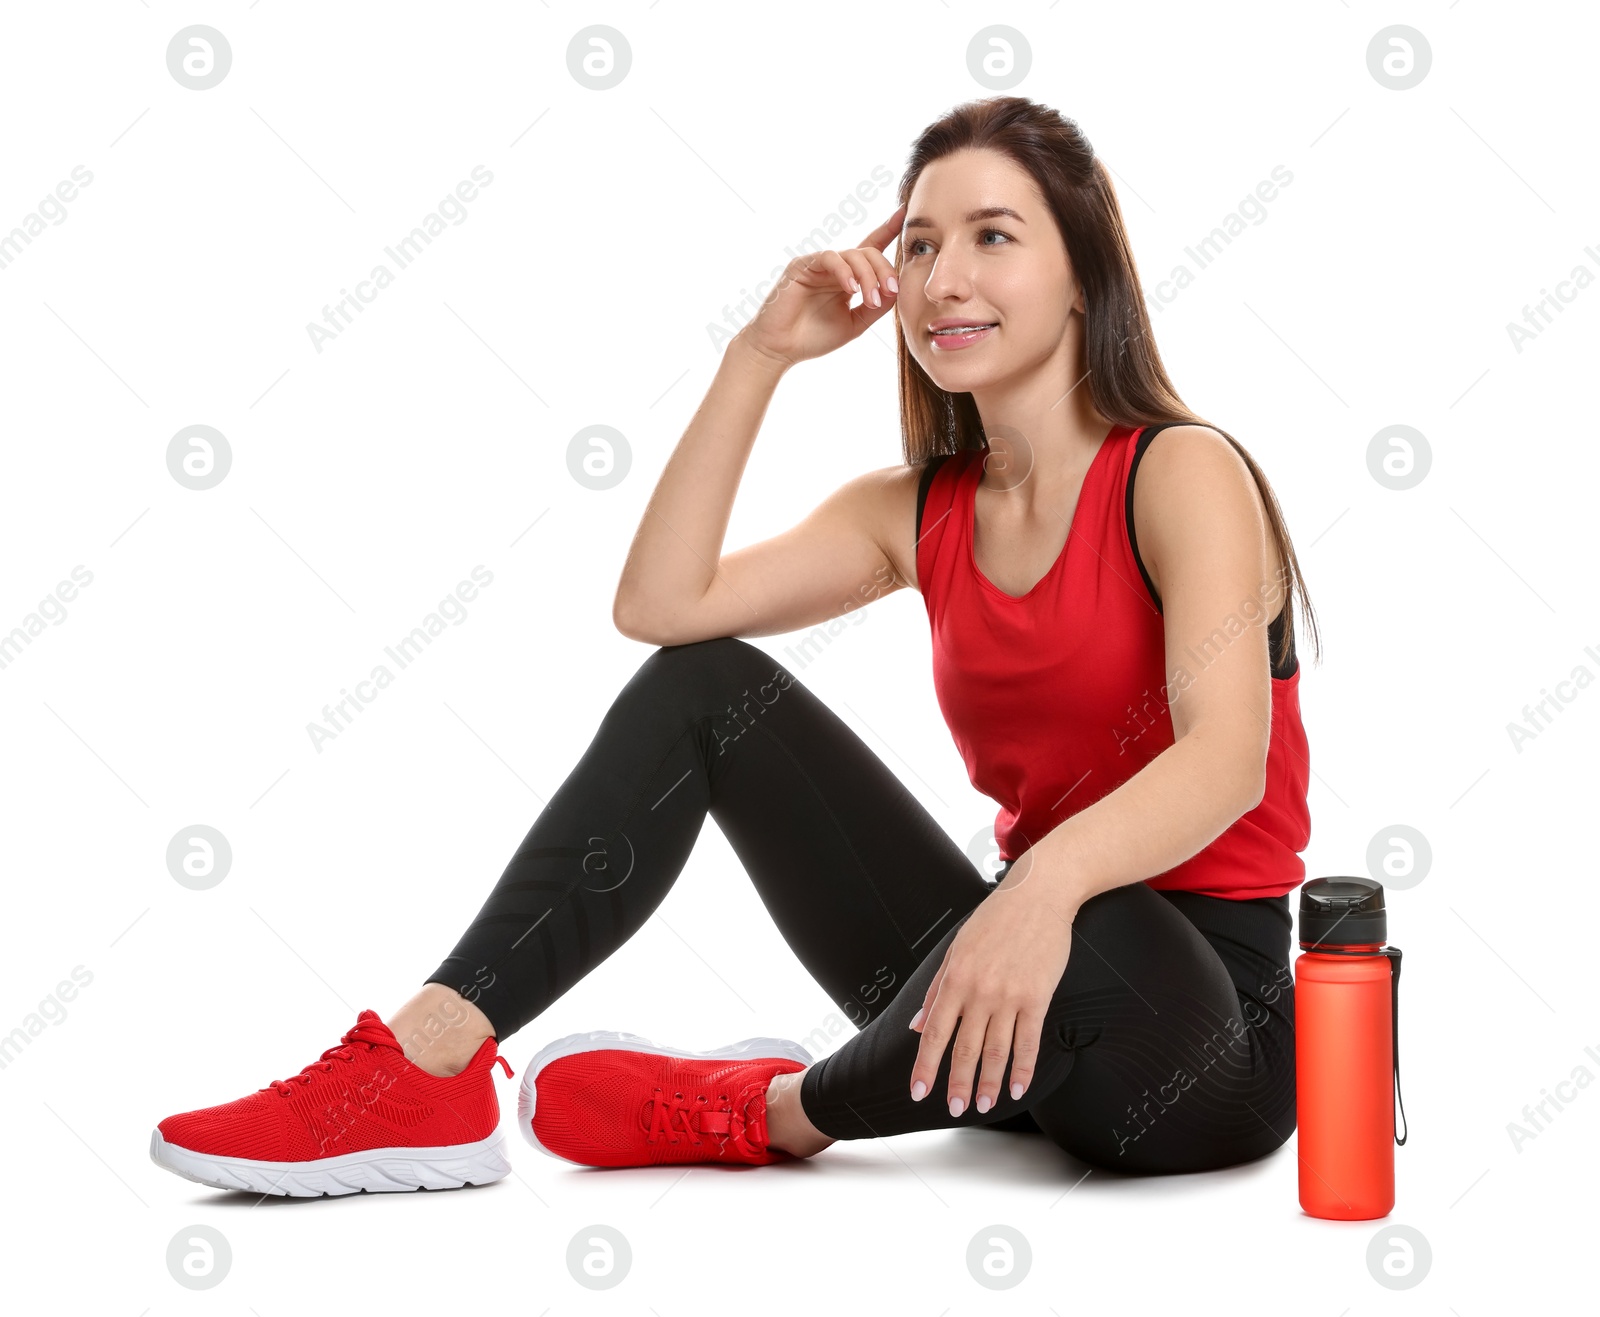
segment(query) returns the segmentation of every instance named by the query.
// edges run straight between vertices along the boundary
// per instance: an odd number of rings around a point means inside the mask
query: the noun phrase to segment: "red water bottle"
[[[1400,1098],[1398,1048],[1398,992],[1402,952],[1386,945],[1387,924],[1382,885],[1364,877],[1334,877],[1309,880],[1301,888],[1299,923],[1300,956],[1294,962],[1299,1201],[1306,1214],[1325,1219],[1358,1220],[1384,1217],[1395,1206],[1394,1147],[1407,1141],[1396,1129],[1395,1104]]]

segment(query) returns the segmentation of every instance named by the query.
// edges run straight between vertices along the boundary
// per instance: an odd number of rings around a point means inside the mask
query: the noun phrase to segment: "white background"
[[[512,1312],[692,1312],[708,1302],[920,1312],[1230,1311],[1284,1304],[1309,1313],[1505,1311],[1514,1293],[1592,1304],[1589,1234],[1600,1097],[1591,1085],[1518,1150],[1506,1127],[1580,1065],[1600,1076],[1592,939],[1593,685],[1518,752],[1507,726],[1578,667],[1600,672],[1589,519],[1597,476],[1591,399],[1600,291],[1589,287],[1519,353],[1506,327],[1580,263],[1600,273],[1592,11],[1483,4],[926,4],[302,5],[117,3],[7,6],[0,60],[2,234],[82,164],[94,179],[0,274],[5,437],[0,479],[0,632],[12,629],[81,564],[94,580],[0,675],[8,872],[0,1033],[22,1026],[77,965],[93,980],[0,1074],[11,1204],[6,1297],[114,1315],[513,1303]],[[1401,1065],[1412,1139],[1397,1151],[1398,1205],[1386,1222],[1325,1223],[1299,1211],[1293,1149],[1227,1172],[1143,1180],[1091,1174],[1043,1141],[970,1130],[837,1145],[811,1163],[766,1171],[580,1171],[514,1137],[515,1083],[498,1080],[516,1174],[485,1191],[282,1202],[202,1189],[148,1162],[149,1129],[164,1115],[238,1097],[309,1062],[369,1007],[390,1015],[446,953],[648,649],[610,628],[611,591],[654,480],[714,373],[713,324],[882,165],[897,180],[915,134],[955,103],[995,93],[968,73],[968,42],[991,22],[1025,37],[1032,69],[1014,89],[1076,117],[1114,174],[1147,292],[1279,164],[1294,175],[1267,213],[1154,319],[1159,347],[1183,397],[1257,456],[1282,500],[1323,630],[1320,665],[1301,626],[1302,699],[1314,770],[1308,876],[1366,873],[1372,840],[1404,823],[1432,844],[1428,874],[1391,894],[1390,939],[1405,950]],[[758,1033],[804,1038],[837,1011],[786,949],[713,823],[657,919],[504,1049],[517,1072],[544,1040],[580,1029],[624,1029],[695,1049]],[[851,475],[901,458],[888,320],[846,349],[793,370],[774,401],[733,512],[728,549],[783,531]],[[876,604],[802,672],[964,846],[994,813],[969,784],[932,696],[922,601],[905,591]],[[305,729],[479,563],[495,574],[468,614],[319,754]],[[305,328],[479,164],[494,183],[334,341],[316,352]],[[234,1260],[222,1286],[191,1294],[167,1274],[167,1242],[195,1222],[224,1231]],[[597,1221],[629,1237],[634,1269],[616,1290],[590,1292],[566,1270],[568,1240]],[[995,1222],[1028,1236],[1034,1269],[1018,1288],[993,1294],[967,1273],[967,1241]],[[168,841],[198,822],[228,837],[234,865],[213,890],[187,891],[166,870]],[[191,22],[224,32],[233,67],[210,91],[181,87],[165,65],[168,41]],[[594,423],[625,434],[633,470],[615,489],[587,490],[567,472],[568,441]],[[168,474],[168,441],[194,423],[222,430],[233,454],[227,479],[196,493]],[[1369,474],[1368,441],[1394,423],[1421,430],[1433,453],[1428,478],[1398,493]],[[1396,22],[1423,32],[1434,63],[1416,88],[1391,91],[1367,70],[1373,34]],[[1368,1242],[1395,1222],[1423,1233],[1433,1262],[1420,1286],[1394,1293],[1368,1271]],[[613,90],[587,89],[568,72],[568,42],[593,22],[623,33],[634,63]],[[896,207],[892,184],[831,246],[851,247]]]

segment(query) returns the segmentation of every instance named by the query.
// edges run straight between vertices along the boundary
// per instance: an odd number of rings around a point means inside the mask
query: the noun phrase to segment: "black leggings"
[[[824,704],[766,652],[740,639],[724,638],[656,649],[622,689],[583,756],[540,813],[475,919],[429,981],[451,986],[482,1009],[502,1042],[534,1018],[635,933],[660,904],[690,856],[708,811],[730,843],[789,947],[860,1031],[802,1075],[801,1103],[811,1123],[831,1138],[852,1139],[973,1125],[1036,1131],[1090,1165],[1141,1174],[1204,1170],[1251,1160],[1277,1149],[1295,1129],[1293,999],[1288,960],[1291,925],[1287,897],[1229,900],[1132,884],[1098,894],[1078,909],[1068,963],[1048,1010],[1034,1077],[1020,1101],[1009,1097],[1009,1062],[995,1107],[948,1114],[949,1047],[932,1091],[919,1103],[908,1092],[920,1036],[908,1026],[959,927],[994,887],[881,760]]]

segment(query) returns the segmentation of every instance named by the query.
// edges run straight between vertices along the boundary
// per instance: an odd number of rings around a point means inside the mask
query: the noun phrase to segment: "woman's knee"
[[[723,637],[681,645],[657,647],[640,665],[618,693],[602,721],[600,736],[623,737],[630,746],[652,738],[675,738],[691,726],[705,723],[707,743],[720,746],[754,723],[794,680],[775,660],[759,648],[737,638]]]
[[[736,637],[719,637],[686,644],[659,647],[645,659],[630,682],[629,686],[648,687],[655,695],[674,695],[688,693],[703,700],[708,694],[714,700],[734,701],[745,686],[771,680],[782,668],[772,657],[758,647]]]

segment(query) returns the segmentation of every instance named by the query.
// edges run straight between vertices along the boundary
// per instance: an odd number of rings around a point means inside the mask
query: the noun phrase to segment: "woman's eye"
[[[913,239],[907,245],[907,255],[912,257],[922,254],[917,250],[927,240]],[[980,231],[980,238],[994,235],[1005,239],[1007,243],[1012,241],[1009,235],[997,229],[989,228]],[[980,244],[984,245],[997,245],[995,244]]]

